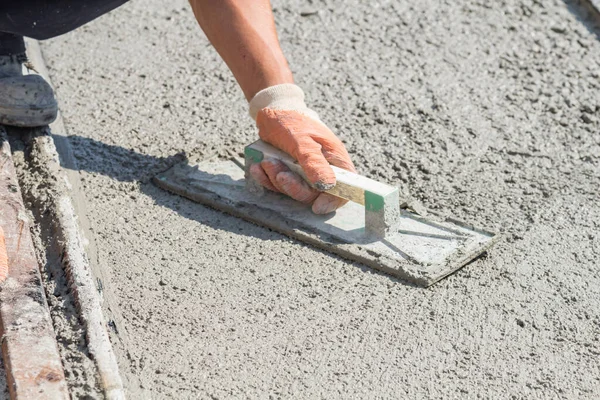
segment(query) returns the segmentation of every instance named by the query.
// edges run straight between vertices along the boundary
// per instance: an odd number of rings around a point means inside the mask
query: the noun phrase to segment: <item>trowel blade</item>
[[[312,213],[309,207],[280,194],[267,192],[262,197],[245,190],[244,173],[237,162],[230,159],[213,158],[191,164],[185,161],[156,176],[153,180],[157,186],[197,202],[277,231],[350,260],[355,260],[375,269],[422,286],[429,286],[457,270],[484,252],[497,241],[498,235],[455,221],[437,221],[432,218],[420,216],[409,211],[403,211],[398,226],[383,239],[374,238],[365,231],[363,206],[350,202],[330,215],[323,216]]]

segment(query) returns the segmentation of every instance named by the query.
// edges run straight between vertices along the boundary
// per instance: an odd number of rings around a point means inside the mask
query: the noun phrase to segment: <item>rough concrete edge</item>
[[[0,159],[5,158],[4,162],[0,164],[0,174],[4,174],[4,170],[8,179],[4,201],[0,203],[0,222],[5,221],[3,225],[9,257],[9,270],[7,279],[2,283],[0,293],[0,314],[2,338],[2,354],[4,361],[7,383],[11,399],[50,399],[69,398],[63,367],[42,282],[29,226],[31,222],[27,217],[11,155],[7,137],[4,128],[0,126]],[[19,219],[23,225],[18,227]],[[14,219],[13,225],[8,221]],[[0,196],[4,189],[0,188]]]
[[[102,312],[101,301],[94,280],[86,252],[74,205],[69,193],[64,193],[56,202],[57,210],[54,210],[57,216],[55,223],[55,229],[60,234],[64,247],[64,257],[63,262],[77,301],[81,318],[84,321],[89,351],[93,355],[100,377],[100,381],[107,399],[125,399],[123,385]],[[60,174],[57,178],[71,188],[67,177],[60,165],[59,157],[56,147],[52,141],[41,142],[39,151],[45,153],[43,159],[50,163],[57,163],[54,167],[47,165],[47,170],[56,170]],[[38,41],[27,39],[28,57],[42,76],[50,83],[48,74]],[[58,126],[64,130],[64,126],[60,114],[53,126]]]

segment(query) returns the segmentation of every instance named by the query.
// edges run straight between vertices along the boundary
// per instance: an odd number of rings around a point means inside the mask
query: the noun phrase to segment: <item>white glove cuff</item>
[[[320,122],[320,119],[317,113],[307,107],[304,101],[304,93],[301,88],[293,84],[281,84],[266,88],[258,92],[252,99],[249,104],[249,114],[255,121],[259,111],[265,108],[280,110],[285,110],[296,111]]]

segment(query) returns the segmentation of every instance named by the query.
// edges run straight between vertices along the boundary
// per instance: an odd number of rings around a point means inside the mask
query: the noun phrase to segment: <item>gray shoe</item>
[[[22,68],[23,57],[14,55],[9,56],[3,55],[0,59],[0,124],[21,127],[34,127],[47,125],[55,120],[57,116],[58,106],[52,88],[40,75],[22,75]]]

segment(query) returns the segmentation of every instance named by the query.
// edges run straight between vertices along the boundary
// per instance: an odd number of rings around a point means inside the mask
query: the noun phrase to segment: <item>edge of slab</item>
[[[65,250],[63,262],[74,293],[80,316],[84,323],[88,348],[93,357],[98,370],[101,385],[107,399],[116,400],[125,399],[125,394],[117,362],[107,330],[101,306],[101,300],[97,290],[84,244],[83,236],[78,222],[77,209],[69,192],[73,187],[78,188],[78,183],[72,183],[61,166],[57,146],[50,136],[40,136],[32,140],[32,145],[36,146],[41,156],[39,161],[47,172],[53,174],[62,185],[61,195],[54,199],[53,222],[58,238]],[[48,73],[38,41],[27,39],[27,53],[29,58],[45,79],[51,84]],[[74,157],[67,141],[62,139],[61,144],[63,157],[67,156],[69,164],[74,164]],[[49,126],[51,130],[65,131],[63,122],[59,112],[57,120]]]

